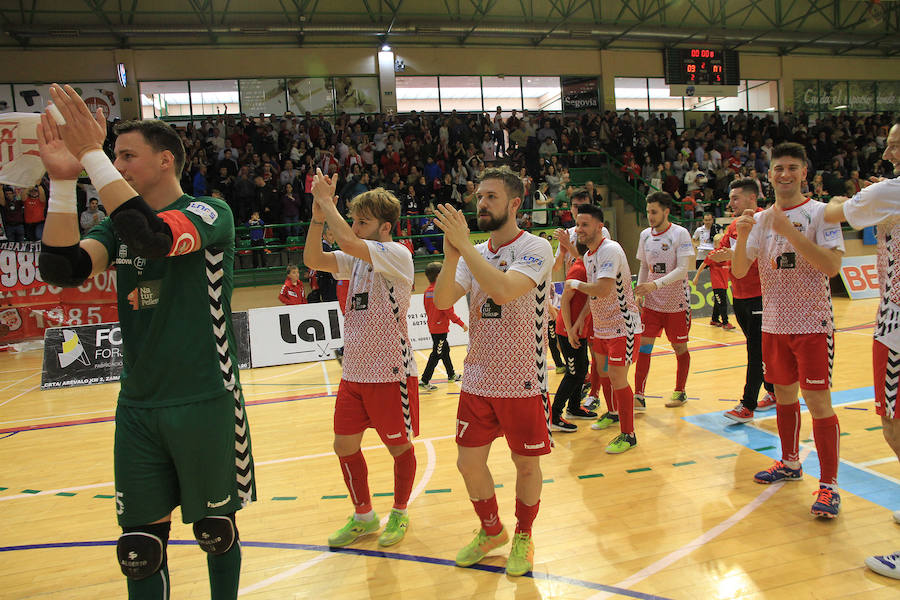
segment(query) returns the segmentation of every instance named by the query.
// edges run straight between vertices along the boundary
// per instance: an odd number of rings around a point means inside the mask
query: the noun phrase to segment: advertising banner
[[[594,110],[599,110],[598,82],[596,77],[561,77],[562,109],[565,112],[571,111]]]
[[[41,389],[81,386],[118,381],[123,367],[122,346],[122,334],[118,322],[106,322],[97,324],[47,328],[44,337],[44,352]],[[246,312],[232,313],[239,368],[244,369],[249,368],[249,332]]]
[[[119,86],[115,81],[103,82],[73,83],[72,86],[83,99],[90,110],[94,112],[99,108],[103,110],[107,120],[121,119],[121,108],[118,93]],[[14,84],[13,89],[16,110],[20,112],[38,113],[43,111],[52,100],[49,92],[50,84]]]
[[[851,300],[871,298],[878,298],[880,295],[877,265],[877,257],[873,255],[842,258],[840,274],[842,280]]]

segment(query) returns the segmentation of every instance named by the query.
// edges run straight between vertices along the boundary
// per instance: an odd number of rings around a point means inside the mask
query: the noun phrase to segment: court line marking
[[[330,378],[329,378],[325,361],[320,361],[319,363],[321,366],[324,377],[326,390],[327,395],[331,395],[332,391],[331,390]]]
[[[618,583],[613,587],[622,588],[628,588],[656,574],[710,542],[745,518],[781,489],[784,482],[771,485],[750,502],[727,519],[703,533],[685,545]],[[603,600],[613,595],[608,592],[601,592],[588,598],[588,600]],[[802,462],[810,452],[811,448],[805,448],[801,451],[799,460]]]
[[[865,467],[869,467],[883,464],[887,464],[898,460],[898,456],[890,456],[884,458],[858,463],[858,467],[862,468]]]
[[[383,558],[458,568],[453,560],[426,556],[352,548],[330,548],[326,546],[294,543],[247,541],[241,540],[242,547],[255,548],[297,550],[319,552],[330,555],[346,554],[378,558]],[[537,571],[531,571],[522,577],[567,584],[576,587],[604,591],[641,600],[670,600],[665,597],[624,589],[618,589],[613,586]],[[100,541],[59,542],[0,547],[0,552],[7,552],[40,549],[58,549],[84,547],[111,547],[118,543],[113,540],[102,540]],[[475,564],[465,569],[500,574],[506,572],[504,567],[491,565]],[[196,546],[196,540],[169,540],[169,545],[186,546]]]
[[[273,379],[296,373],[301,372],[307,369],[314,367],[316,363],[311,363],[309,364],[305,364],[301,367],[293,370],[257,379],[255,378],[252,380],[255,382],[267,381]],[[249,369],[243,371],[245,372],[251,371],[254,369]],[[318,361],[317,362],[323,363],[326,361]]]
[[[40,383],[11,398],[1,403],[0,402],[0,407],[1,407],[31,392],[40,388]]]
[[[48,419],[57,419],[75,416],[80,416],[103,413],[110,413],[112,409],[103,409],[105,410],[92,411],[59,415],[54,415],[39,417],[6,421],[0,421],[0,425],[18,423]]]
[[[0,501],[4,501],[50,495],[54,495],[61,492],[75,492],[88,489],[114,486],[114,481],[101,483],[41,491],[35,494],[17,494],[5,496],[0,496]],[[255,466],[260,466],[316,458],[325,458],[334,456],[333,452],[317,454],[306,455],[281,459],[276,459],[268,461],[254,462]],[[434,448],[430,442],[448,439],[456,437],[453,435],[441,436],[414,440],[414,444],[420,442],[425,444],[429,459],[429,465],[431,469],[429,476],[433,473],[434,467],[431,463],[434,453]],[[383,444],[374,446],[369,446],[361,449],[368,450],[382,448]],[[427,472],[429,467],[425,467]],[[421,484],[423,488],[425,484]]]
[[[40,375],[42,373],[38,372],[37,373],[33,373],[15,381],[11,384],[5,387],[0,388],[0,392],[4,391],[36,375]]]
[[[324,550],[322,554],[282,572],[239,590],[239,595],[255,592],[303,571],[334,555],[334,554]],[[433,445],[430,440],[423,440],[427,452],[428,460],[426,468],[422,475],[418,484],[413,490],[407,504],[410,505],[422,492],[433,475],[436,464],[436,453]],[[385,515],[380,521],[380,526],[384,527],[390,515]]]

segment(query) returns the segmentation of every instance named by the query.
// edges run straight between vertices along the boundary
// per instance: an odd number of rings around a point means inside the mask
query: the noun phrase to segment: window
[[[651,78],[647,80],[648,86],[649,106],[650,112],[669,111],[682,111],[683,105],[681,96],[672,97],[669,87],[663,78]]]
[[[523,107],[522,98],[521,77],[482,77],[482,87],[483,103],[486,111],[492,114],[496,112],[496,106],[502,107],[502,115],[507,119],[513,109],[521,111]]]
[[[281,115],[287,112],[287,98],[285,90],[285,79],[242,79],[239,83],[241,112],[248,115],[273,114]]]
[[[616,101],[616,110],[621,111],[627,109],[646,111],[649,109],[648,104],[648,80],[645,78],[620,78],[615,78],[614,88]],[[678,108],[681,109],[680,102]]]
[[[334,112],[334,106],[333,87],[330,79],[324,78],[296,78],[286,80],[286,87],[288,95],[288,108],[292,112],[301,116],[307,112],[314,114],[323,113],[330,114]]]
[[[191,110],[194,116],[225,114],[240,114],[240,107],[237,80],[204,80],[202,81],[190,81],[190,88]]]
[[[461,111],[483,111],[482,103],[481,80],[480,76],[438,76],[441,112],[449,112],[453,110]]]
[[[140,86],[141,104],[141,115],[143,119],[176,116],[190,116],[191,114],[187,81],[166,81],[162,82],[141,82]]]
[[[429,112],[439,112],[440,106],[438,84],[438,78],[434,76],[396,76],[396,93],[398,108],[398,112],[424,111]]]
[[[748,109],[751,111],[757,111],[774,112],[778,110],[778,81],[769,81],[747,80]]]
[[[522,90],[524,103],[523,108],[529,110],[562,111],[560,77],[544,77],[526,76],[522,78]]]

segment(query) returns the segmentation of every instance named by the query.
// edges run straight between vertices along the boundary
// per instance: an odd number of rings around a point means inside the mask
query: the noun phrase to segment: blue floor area
[[[710,432],[721,436],[741,445],[777,460],[781,459],[780,441],[777,435],[767,432],[749,424],[737,424],[724,418],[721,411],[684,417],[685,420]],[[900,484],[873,471],[853,466],[841,459],[838,475],[838,484],[839,488],[891,510],[900,510]],[[832,405],[838,406],[863,400],[874,399],[873,387],[864,387],[832,393]],[[803,463],[803,470],[808,477],[818,479],[820,473],[818,459],[814,447]],[[872,410],[873,425],[880,424],[880,419]],[[892,452],[885,442],[885,457]],[[801,404],[803,413],[808,413],[805,404]],[[801,448],[812,444],[801,444]],[[753,476],[748,473],[748,478]]]

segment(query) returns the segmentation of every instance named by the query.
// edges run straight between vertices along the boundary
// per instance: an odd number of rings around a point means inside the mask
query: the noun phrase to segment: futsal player
[[[614,403],[617,413],[609,411],[592,424],[592,429],[605,429],[618,421],[621,433],[606,446],[606,453],[621,454],[637,445],[633,420],[633,392],[627,380],[629,368],[633,360],[635,348],[640,343],[642,324],[632,290],[630,269],[624,252],[619,244],[603,236],[603,211],[594,205],[580,206],[576,222],[578,241],[589,249],[584,256],[586,283],[571,278],[566,280],[566,287],[589,295],[593,328],[591,346],[596,364],[608,363]]]
[[[234,231],[232,212],[224,201],[210,197],[194,198],[182,193],[179,182],[186,154],[176,131],[160,121],[127,121],[116,127],[115,164],[102,151],[107,126],[100,110],[95,119],[72,87],[53,84],[50,89],[57,117],[44,112],[38,134],[42,159],[52,182],[40,261],[44,282],[75,288],[90,276],[116,264],[119,321],[122,332],[124,364],[115,418],[114,465],[117,518],[123,532],[117,542],[117,556],[132,600],[169,599],[167,550],[172,510],[180,504],[183,522],[191,523],[200,548],[206,552],[212,599],[237,599],[242,554],[234,513],[256,498],[249,433],[238,373],[230,304],[233,283]],[[79,241],[75,183],[83,166],[110,214]]]
[[[842,198],[835,198],[825,207],[825,222],[836,223],[845,220],[856,229],[877,225],[877,261],[881,301],[877,312],[873,344],[873,360],[876,412],[881,418],[882,430],[885,440],[900,460],[900,411],[897,406],[898,384],[900,377],[900,179],[886,179],[863,189],[847,202],[841,202]],[[868,557],[864,563],[874,572],[900,580],[900,551],[892,554]],[[896,170],[900,169],[900,125],[895,124],[889,132],[883,158],[892,162]],[[895,511],[892,517],[900,524],[900,511]]]
[[[690,356],[687,345],[691,323],[691,314],[687,276],[695,254],[690,233],[684,227],[670,222],[669,217],[672,205],[672,198],[667,192],[654,192],[646,198],[646,211],[650,227],[641,232],[637,252],[640,268],[634,294],[643,299],[641,318],[644,328],[635,374],[634,407],[636,411],[646,411],[645,387],[650,365],[651,355],[656,339],[664,330],[676,356],[677,365],[675,390],[665,407],[676,407],[684,405],[687,401],[685,389],[690,366]]]
[[[840,426],[831,404],[830,388],[834,355],[834,325],[829,278],[838,274],[844,249],[842,233],[838,225],[824,222],[825,204],[802,196],[801,186],[807,175],[806,152],[798,143],[782,143],[774,149],[769,175],[775,194],[775,205],[759,213],[747,210],[736,221],[737,239],[731,268],[736,277],[746,277],[753,260],[757,259],[763,299],[762,348],[765,377],[775,386],[777,423],[782,449],[782,459],[769,468],[756,474],[755,481],[766,484],[803,479],[799,458],[800,406],[798,396],[800,390],[813,420],[813,431],[821,472],[817,499],[810,510],[813,515],[833,519],[839,514],[840,498],[837,487]]]
[[[418,393],[416,365],[411,353],[406,320],[414,278],[413,257],[405,245],[392,241],[391,233],[400,216],[400,203],[394,195],[380,187],[354,197],[348,207],[354,225],[348,225],[336,207],[336,178],[325,176],[318,169],[313,182],[313,213],[308,234],[309,239],[320,240],[325,222],[333,233],[340,250],[326,253],[319,243],[307,244],[304,249],[304,263],[312,270],[331,272],[337,280],[348,280],[344,333],[343,370],[335,404],[334,421],[334,448],[354,509],[346,524],[328,538],[329,547],[344,547],[381,527],[373,508],[369,487],[367,463],[360,448],[365,429],[374,428],[394,460],[394,503],[387,523],[377,542],[382,546],[391,546],[403,540],[409,525],[407,506],[416,473],[416,461],[412,440],[418,433]]]
[[[447,309],[466,293],[470,293],[470,340],[464,370],[457,416],[458,467],[482,527],[473,540],[456,554],[456,565],[469,566],[482,560],[489,551],[506,543],[509,536],[500,519],[494,489],[494,480],[486,462],[494,439],[505,435],[516,471],[516,527],[506,567],[507,575],[525,575],[533,566],[532,526],[538,512],[542,485],[540,456],[551,452],[545,345],[547,311],[546,304],[553,254],[548,241],[518,228],[515,219],[524,191],[521,179],[506,167],[485,169],[477,189],[478,228],[490,232],[489,240],[472,247],[464,214],[445,204],[437,208],[436,224],[444,233],[445,264],[436,281],[434,299],[437,309]]]

